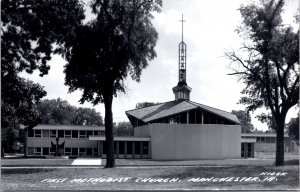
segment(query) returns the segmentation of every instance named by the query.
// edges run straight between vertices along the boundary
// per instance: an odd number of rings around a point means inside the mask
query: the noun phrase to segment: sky
[[[155,48],[157,55],[155,59],[149,62],[149,66],[143,70],[140,83],[135,82],[129,76],[125,81],[126,89],[126,93],[119,93],[113,102],[113,117],[115,122],[124,121],[128,121],[124,111],[134,109],[137,102],[164,102],[176,99],[171,89],[178,84],[178,45],[181,40],[181,16],[183,13],[184,21],[184,40],[187,45],[187,83],[192,89],[190,96],[190,100],[206,105],[230,112],[233,110],[244,110],[245,106],[237,103],[241,96],[241,92],[244,86],[242,82],[238,82],[237,77],[226,75],[231,72],[228,66],[230,62],[224,55],[225,50],[233,49],[237,50],[243,41],[234,30],[241,24],[241,18],[238,9],[242,3],[248,3],[244,0],[211,0],[207,1],[201,0],[164,0],[161,13],[154,13],[154,17],[153,24],[159,34],[159,38]],[[71,105],[94,108],[104,116],[104,104],[100,104],[95,106],[89,103],[79,104],[79,100],[81,96],[82,91],[76,91],[72,93],[68,93],[68,87],[64,85],[64,76],[63,69],[66,62],[61,56],[53,55],[52,60],[48,62],[51,67],[49,74],[41,78],[37,71],[30,75],[23,73],[20,75],[41,84],[47,92],[46,99],[55,99],[59,97],[64,100],[67,100]],[[285,9],[283,20],[289,23],[293,22],[293,16],[296,12],[300,4],[295,0],[288,0]],[[267,130],[267,125],[260,123],[254,116],[265,110],[261,110],[251,114],[254,127],[260,130]],[[288,112],[287,123],[291,117],[296,116],[298,110],[295,107]],[[86,21],[94,17],[88,12]]]

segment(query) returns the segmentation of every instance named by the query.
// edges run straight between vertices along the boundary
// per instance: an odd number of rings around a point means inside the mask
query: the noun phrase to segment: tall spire
[[[183,40],[183,22],[186,22],[183,19],[183,13],[182,16],[182,20],[179,21],[182,22],[182,40],[179,45],[179,82],[185,82],[186,84],[186,45]]]
[[[183,41],[183,22],[185,22],[185,20],[183,20],[183,13],[182,15],[182,19],[178,21],[182,22],[182,43]]]
[[[182,19],[180,20],[179,20],[182,24],[182,39],[179,45],[179,80],[177,86],[176,85],[173,89],[173,91],[175,95],[175,100],[189,100],[190,96],[190,93],[192,89],[188,86],[187,87],[186,78],[186,53],[187,51],[185,42],[183,40],[183,22],[185,22],[185,20],[183,20],[183,13],[182,15]]]

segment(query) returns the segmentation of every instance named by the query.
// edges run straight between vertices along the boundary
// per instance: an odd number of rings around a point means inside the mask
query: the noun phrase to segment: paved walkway
[[[80,158],[75,159],[72,163],[71,165],[101,165],[101,158],[84,158],[80,157]]]

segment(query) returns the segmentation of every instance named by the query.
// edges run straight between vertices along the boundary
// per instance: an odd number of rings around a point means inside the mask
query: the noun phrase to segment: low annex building
[[[49,157],[54,156],[55,152],[51,144],[56,142],[56,138],[59,138],[58,144],[62,144],[64,141],[64,146],[60,151],[61,155],[71,157],[99,157],[104,158],[106,157],[105,146],[104,126],[87,126],[65,125],[38,125],[26,133],[26,154],[30,156],[42,156]],[[127,137],[115,137],[114,145],[116,158],[127,158],[131,159],[152,158],[155,153],[155,147],[160,145],[153,143],[160,139],[162,144],[167,133],[172,134],[170,129],[165,130],[164,135],[156,137],[153,133],[153,137],[149,136],[136,136],[143,132],[147,135],[150,135],[151,126],[157,126],[159,130],[172,125],[177,126],[188,126],[185,124],[177,124],[155,123],[142,126],[136,127],[135,132],[135,136]],[[268,133],[269,134],[262,133],[258,134],[252,133],[242,133],[240,139],[241,153],[240,157],[244,158],[255,157],[261,154],[275,154],[276,150],[276,134]],[[299,154],[299,146],[286,135],[285,136],[285,150],[286,154]],[[160,152],[164,150],[168,155],[176,154],[175,148],[168,145],[166,147],[162,146],[162,150],[158,150]],[[207,142],[207,140],[204,133],[203,139],[200,144]],[[190,148],[184,153],[194,153]],[[186,137],[187,134],[183,133],[180,137]],[[203,126],[213,126],[209,124],[203,124]],[[198,138],[194,134],[191,138]],[[192,126],[198,126],[195,124],[189,124]],[[207,153],[214,153],[214,150]],[[158,130],[155,134],[159,134]]]

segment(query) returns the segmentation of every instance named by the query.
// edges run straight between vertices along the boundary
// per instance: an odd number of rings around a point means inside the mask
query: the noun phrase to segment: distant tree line
[[[65,125],[87,125],[98,126],[103,125],[103,118],[100,113],[95,111],[96,110],[92,108],[88,108],[76,107],[71,105],[65,100],[59,99],[50,99],[52,100],[45,99],[41,101],[37,107],[40,114],[40,119],[39,124]],[[113,123],[113,131],[114,135],[119,136],[133,136],[133,128],[130,122],[122,121],[124,122]]]
[[[100,113],[95,111],[95,109],[79,107],[76,107],[71,105],[65,100],[58,98],[59,99],[55,99],[47,100],[49,99],[42,100],[38,106],[37,107],[40,114],[40,119],[39,124],[50,124],[71,125],[103,125],[103,119]]]
[[[235,111],[237,110],[232,110],[232,114],[236,115],[241,124],[241,132],[244,133],[253,133],[254,129],[254,127],[251,121],[251,117],[249,113],[246,112],[248,111],[241,110]]]
[[[136,104],[136,109],[138,109],[148,107],[155,105],[160,104],[159,102],[141,102]]]
[[[115,136],[134,136],[134,129],[130,122],[123,121],[123,122],[114,123],[113,128],[114,126],[113,132]]]

